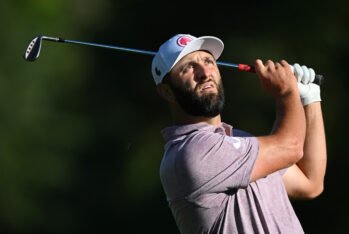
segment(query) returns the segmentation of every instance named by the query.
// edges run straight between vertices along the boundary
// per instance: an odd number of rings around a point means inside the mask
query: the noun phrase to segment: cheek
[[[222,81],[222,79],[219,71],[218,70],[215,74],[215,79],[217,84],[221,83]]]
[[[176,83],[177,88],[178,87],[182,87],[180,88],[188,90],[193,90],[195,88],[196,84],[197,83],[192,80],[194,79],[188,78],[183,77],[183,79]]]
[[[218,68],[219,67],[215,67],[213,72],[216,76],[217,79],[220,79],[221,78],[220,71]]]

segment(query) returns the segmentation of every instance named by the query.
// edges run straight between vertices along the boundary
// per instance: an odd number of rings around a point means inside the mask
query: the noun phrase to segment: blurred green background
[[[162,156],[163,142],[160,131],[172,121],[166,105],[158,96],[150,72],[151,56],[74,45],[53,43],[45,41],[39,59],[33,63],[25,62],[22,57],[27,44],[36,35],[57,36],[73,40],[80,40],[156,51],[161,43],[178,33],[189,33],[195,36],[213,35],[221,38],[225,44],[225,50],[220,60],[235,63],[253,63],[257,58],[278,60],[285,59],[290,63],[304,64],[325,76],[326,80],[322,88],[323,108],[328,144],[328,167],[324,194],[312,201],[293,201],[296,211],[307,233],[349,233],[347,174],[348,152],[347,141],[348,123],[348,77],[345,70],[348,66],[349,2],[336,0],[324,3],[316,0],[284,2],[274,0],[239,2],[178,2],[127,0],[122,1],[102,0],[76,0],[72,1],[42,0],[14,1],[6,0],[0,3],[1,44],[0,63],[0,233],[84,233],[88,231],[99,233],[120,233],[123,229],[128,233],[178,233],[159,180],[159,164]],[[262,91],[254,74],[241,73],[229,68],[221,68],[228,100],[222,119],[237,128],[244,129],[258,135],[268,133],[273,121],[274,107],[272,100]]]

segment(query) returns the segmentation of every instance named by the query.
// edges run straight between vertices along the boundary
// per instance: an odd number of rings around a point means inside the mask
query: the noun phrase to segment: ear
[[[173,92],[171,88],[168,84],[160,84],[157,86],[157,90],[160,96],[164,99],[169,102],[175,102],[175,97]]]

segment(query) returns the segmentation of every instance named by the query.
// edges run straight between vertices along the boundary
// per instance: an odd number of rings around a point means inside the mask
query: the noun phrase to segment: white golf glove
[[[312,83],[314,81],[315,77],[315,73],[313,69],[305,66],[300,66],[299,64],[295,63],[291,68],[293,71],[297,79],[298,83],[298,88],[303,106],[310,104],[314,102],[318,102],[321,101],[320,92],[320,88],[318,84]]]

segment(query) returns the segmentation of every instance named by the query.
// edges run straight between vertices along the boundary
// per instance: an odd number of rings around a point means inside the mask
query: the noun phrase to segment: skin
[[[181,59],[171,71],[170,76],[174,78],[172,81],[175,85],[179,85],[189,87],[193,90],[196,90],[197,95],[204,95],[210,93],[218,94],[217,84],[221,77],[215,60],[210,53],[202,51],[198,51],[190,54]],[[221,116],[219,115],[211,118],[201,117],[195,117],[186,113],[177,102],[170,86],[166,84],[161,84],[157,87],[160,95],[168,102],[174,118],[174,122],[178,124],[189,124],[203,122],[218,126],[221,124]]]
[[[291,198],[300,199],[311,199],[316,197],[322,193],[324,189],[324,181],[327,162],[327,155],[325,135],[321,106],[321,102],[315,102],[304,107],[306,118],[306,137],[304,147],[304,154],[303,158],[287,170],[283,177],[283,178],[287,191]]]
[[[270,60],[263,62],[258,59],[255,63],[255,69],[264,90],[276,100],[276,118],[272,132],[268,135],[257,137],[259,144],[259,153],[253,169],[250,180],[255,181],[283,168],[289,168],[283,176],[285,186],[290,197],[299,198],[312,198],[322,193],[324,174],[326,163],[326,155],[324,133],[320,104],[316,103],[303,107],[300,100],[296,79],[286,61],[274,62]],[[218,93],[217,84],[221,79],[220,73],[215,60],[210,53],[203,51],[196,51],[185,56],[173,67],[169,74],[171,81],[177,85],[186,86],[195,91],[196,95],[205,95],[209,93]],[[204,123],[221,126],[221,114],[213,117],[193,116],[186,113],[177,102],[170,85],[163,83],[157,87],[160,96],[167,101],[171,110],[176,124],[183,124]]]

